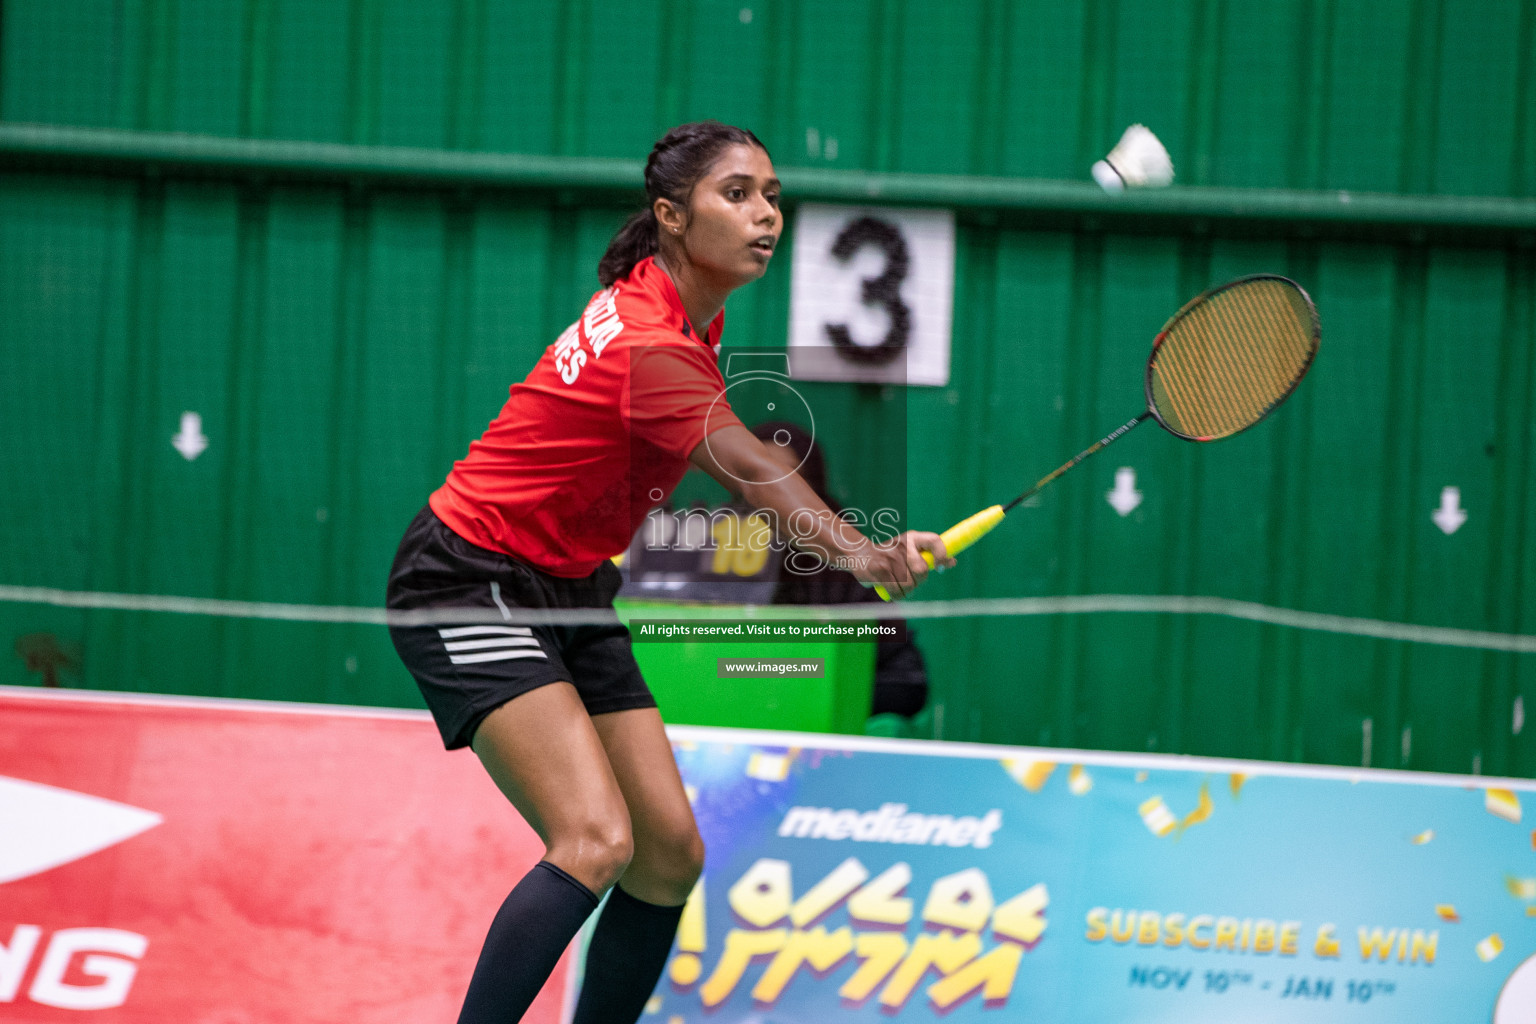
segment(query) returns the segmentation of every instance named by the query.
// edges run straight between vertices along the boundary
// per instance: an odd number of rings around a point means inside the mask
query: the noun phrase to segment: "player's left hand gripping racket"
[[[1148,409],[1111,432],[1005,505],[994,505],[971,516],[940,534],[951,557],[966,549],[998,525],[1007,513],[1075,466],[1151,417],[1177,438],[1203,443],[1229,437],[1259,423],[1295,390],[1311,366],[1320,344],[1320,323],[1314,304],[1299,284],[1278,275],[1262,274],[1244,277],[1211,289],[1189,302],[1170,319],[1154,341],[1144,377]],[[886,589],[875,586],[882,599],[891,600]],[[922,552],[931,569],[935,563],[930,554]]]

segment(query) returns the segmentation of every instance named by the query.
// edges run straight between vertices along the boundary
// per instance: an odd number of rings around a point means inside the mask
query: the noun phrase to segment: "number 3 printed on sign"
[[[908,245],[900,230],[888,222],[866,216],[850,222],[837,236],[831,248],[831,256],[845,264],[866,244],[879,248],[885,256],[885,270],[877,277],[863,279],[862,295],[864,304],[884,307],[889,317],[889,327],[885,337],[878,345],[860,345],[854,341],[846,323],[826,323],[825,330],[834,346],[847,357],[861,363],[878,365],[892,362],[906,347],[911,330],[911,311],[901,297],[900,288],[909,271],[910,259]]]
[[[788,352],[792,379],[854,383],[943,386],[948,383],[955,241],[953,212],[946,210],[842,206],[805,203],[796,208],[792,233],[793,260]]]

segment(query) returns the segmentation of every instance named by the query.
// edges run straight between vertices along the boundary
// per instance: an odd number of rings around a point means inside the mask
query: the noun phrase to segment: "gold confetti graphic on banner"
[[[1536,878],[1519,878],[1512,876],[1506,876],[1506,887],[1514,898],[1529,902],[1536,901]]]
[[[1530,905],[1532,906],[1527,906],[1525,912],[1527,917],[1536,917],[1536,905]]]
[[[698,798],[699,790],[695,785],[684,783],[685,796],[690,804],[696,803]]]
[[[1144,770],[1135,773],[1134,780],[1137,784],[1146,782],[1149,776],[1148,772]],[[1533,842],[1536,842],[1536,837],[1533,837]]]
[[[1037,793],[1042,789],[1056,768],[1056,763],[1047,761],[1025,761],[1017,759],[1003,759],[1002,764],[1011,777],[1031,793]]]
[[[1452,923],[1459,923],[1460,920],[1459,915],[1454,906],[1450,904],[1436,904],[1435,911],[1438,917],[1443,920]]]
[[[1143,802],[1139,808],[1139,813],[1147,828],[1156,836],[1163,837],[1174,831],[1178,826],[1178,820],[1164,802],[1161,796],[1155,796]]]
[[[1202,782],[1197,805],[1195,809],[1185,816],[1179,825],[1181,832],[1195,825],[1206,821],[1210,818],[1214,808],[1213,802],[1210,796],[1208,782]]]
[[[1513,791],[1506,789],[1490,788],[1485,791],[1485,806],[1488,812],[1513,823],[1520,824],[1522,813],[1519,797]]]
[[[1411,837],[1411,842],[1415,845],[1424,845],[1434,840],[1435,834],[1432,829],[1428,829]]]
[[[662,996],[652,996],[647,1002],[645,1008],[645,1013],[650,1014],[655,1014],[660,1012],[663,1003]]]
[[[787,777],[793,757],[793,753],[781,754],[759,751],[753,753],[749,759],[745,773],[748,777],[766,781],[782,781]]]
[[[1503,951],[1504,944],[1500,936],[1495,932],[1476,944],[1477,955],[1485,963],[1493,960]]]
[[[1239,799],[1241,791],[1250,777],[1244,773],[1232,773],[1229,777],[1229,783],[1231,794],[1234,799]]]
[[[1084,796],[1093,789],[1093,781],[1091,776],[1082,765],[1073,765],[1069,771],[1068,782],[1069,791],[1076,796]]]

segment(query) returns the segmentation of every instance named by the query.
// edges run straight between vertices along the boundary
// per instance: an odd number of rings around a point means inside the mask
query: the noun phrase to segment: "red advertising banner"
[[[485,932],[510,887],[542,854],[542,845],[467,752],[445,753],[426,713],[399,712],[0,688],[0,1019],[18,1024],[90,1021],[117,1024],[398,1024],[454,1020]],[[559,1024],[571,969],[569,952],[525,1020],[533,1024]]]

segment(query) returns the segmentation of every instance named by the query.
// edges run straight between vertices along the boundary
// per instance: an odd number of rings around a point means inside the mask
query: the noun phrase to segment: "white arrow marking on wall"
[[[172,445],[189,461],[196,459],[208,446],[208,439],[203,435],[201,417],[197,412],[182,412],[180,423],[180,432],[172,437]]]
[[[1130,467],[1121,467],[1116,472],[1114,489],[1106,493],[1106,500],[1122,517],[1126,516],[1141,504],[1143,497],[1142,492],[1135,489],[1136,477],[1134,469]]]
[[[1448,486],[1442,489],[1440,505],[1432,515],[1433,522],[1447,535],[1454,534],[1465,522],[1469,516],[1460,506],[1460,491],[1458,487]]]

